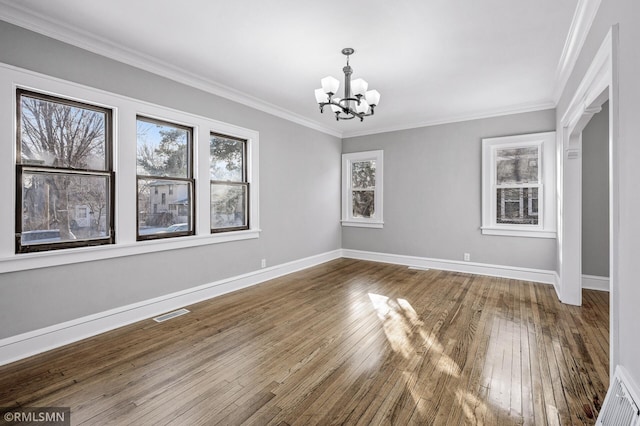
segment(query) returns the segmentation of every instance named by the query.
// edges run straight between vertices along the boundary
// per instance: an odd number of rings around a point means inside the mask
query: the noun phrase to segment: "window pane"
[[[28,245],[110,237],[109,222],[109,178],[105,176],[36,172],[23,172],[22,177],[22,222],[21,245]]]
[[[188,163],[189,159],[188,151],[191,131],[185,128],[165,123],[150,121],[138,118],[137,123],[137,175],[177,177],[185,178],[189,177]]]
[[[356,189],[371,188],[375,188],[375,175],[376,167],[375,160],[371,160],[369,161],[353,162],[351,170],[352,180],[352,188]]]
[[[192,231],[191,204],[192,195],[191,182],[159,179],[150,179],[138,178],[138,235],[151,235]],[[169,187],[173,187],[171,195],[169,191]]]
[[[527,147],[508,149],[498,149],[496,152],[496,180],[498,185],[505,184],[538,183],[538,170],[539,162],[538,147]]]
[[[353,209],[352,216],[355,218],[369,218],[374,217],[375,211],[375,191],[352,191],[352,201]]]
[[[497,189],[497,214],[496,223],[501,224],[538,225],[538,188],[511,188],[509,189]]]
[[[107,169],[106,154],[106,134],[107,116],[104,112],[36,98],[21,93],[20,98],[20,143],[21,163],[61,168],[103,170]]]
[[[229,181],[240,182],[244,181],[244,163],[245,141],[238,140],[212,134],[210,138],[210,179],[220,181]]]
[[[218,229],[244,227],[248,227],[247,204],[247,192],[248,186],[245,184],[229,184],[211,183],[211,229]]]

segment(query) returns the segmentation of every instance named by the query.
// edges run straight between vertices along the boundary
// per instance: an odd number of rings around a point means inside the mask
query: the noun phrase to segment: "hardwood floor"
[[[536,424],[593,425],[608,385],[608,293],[585,291],[583,307],[565,306],[558,301],[552,286],[497,278],[433,270],[419,272],[401,266],[341,259],[189,307],[191,313],[160,324],[148,320],[0,368],[0,406],[71,406],[71,424],[206,425],[388,424],[487,425]]]

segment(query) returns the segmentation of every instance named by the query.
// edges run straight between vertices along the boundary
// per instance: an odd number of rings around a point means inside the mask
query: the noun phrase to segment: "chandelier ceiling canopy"
[[[359,78],[351,81],[351,75],[353,70],[349,64],[349,56],[356,52],[351,48],[344,48],[342,52],[347,58],[347,62],[345,67],[343,67],[344,76],[344,98],[333,97],[338,92],[340,81],[330,75],[320,80],[323,87],[315,90],[315,96],[320,108],[321,113],[327,104],[335,114],[337,120],[347,120],[358,118],[363,121],[364,117],[373,115],[375,107],[379,104],[380,94],[377,90],[368,90],[368,83],[363,79]]]

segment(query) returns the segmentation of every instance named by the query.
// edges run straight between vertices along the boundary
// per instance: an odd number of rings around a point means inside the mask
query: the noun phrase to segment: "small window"
[[[114,243],[113,220],[114,214],[111,129],[112,111],[105,108],[24,90],[17,89],[17,113],[18,117],[16,178],[20,188],[17,192],[16,239],[16,252],[21,253]]]
[[[342,225],[347,226],[377,227],[381,228],[383,224],[382,208],[383,168],[383,150],[366,152],[343,154],[343,162],[342,166],[343,180],[342,203]]]
[[[555,203],[554,199],[555,187],[555,164],[554,160],[555,148],[555,132],[486,139],[483,140],[483,234],[546,237],[555,237]]]
[[[245,140],[213,133],[210,136],[210,184],[211,200],[210,213],[211,232],[214,233],[249,229],[249,183],[247,177],[247,141]]]
[[[194,185],[192,161],[193,128],[144,117],[137,117],[137,163],[138,217],[138,240],[162,238],[194,234],[193,191]]]
[[[87,217],[87,208],[85,207],[77,207],[76,218],[79,219],[86,219]]]

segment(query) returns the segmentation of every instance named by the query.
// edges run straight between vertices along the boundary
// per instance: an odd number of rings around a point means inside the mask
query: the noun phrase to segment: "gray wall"
[[[617,264],[612,264],[610,270],[617,272],[617,281],[612,281],[612,301],[618,306],[612,311],[613,337],[610,343],[615,347],[619,363],[626,368],[636,385],[640,387],[640,340],[638,336],[638,325],[640,321],[640,287],[638,279],[640,275],[640,221],[638,215],[640,204],[637,188],[640,181],[640,168],[637,163],[640,158],[640,144],[638,140],[640,133],[640,56],[637,51],[640,38],[640,2],[636,0],[602,0],[595,21],[591,27],[575,67],[557,106],[557,124],[560,121],[594,57],[612,26],[618,25],[619,33],[617,56],[618,60],[614,72],[619,84],[616,91],[618,98],[617,104],[610,101],[609,107],[618,117],[617,122],[618,138],[616,142],[617,155],[614,159],[619,166],[612,170],[618,184],[619,197],[617,206],[619,226],[612,250],[618,254]]]
[[[270,266],[338,249],[341,243],[340,214],[340,168],[341,140],[336,138],[210,94],[54,40],[0,21],[0,61],[9,64],[101,89],[252,129],[260,132],[260,222],[262,231],[260,239],[227,243],[63,266],[0,275],[0,338],[14,335],[113,308],[137,302],[259,269],[261,259],[266,258]],[[8,184],[0,187],[1,199],[12,200],[14,191]],[[10,203],[3,208],[14,208]]]
[[[463,260],[463,253],[470,253],[472,262],[551,270],[556,268],[556,239],[510,237],[481,234],[481,139],[486,138],[555,130],[555,110],[541,111],[406,130],[352,138],[343,140],[343,153],[380,149],[384,150],[384,229],[354,228],[343,227],[343,248],[451,260]]]
[[[604,277],[609,277],[609,135],[609,113],[608,102],[603,105],[602,111],[594,115],[583,131],[582,140],[582,274]]]

